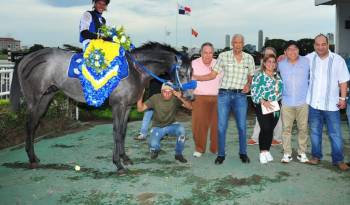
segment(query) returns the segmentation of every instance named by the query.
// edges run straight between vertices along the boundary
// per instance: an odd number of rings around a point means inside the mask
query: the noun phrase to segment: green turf
[[[85,131],[56,138],[42,140],[35,145],[37,155],[41,160],[39,168],[34,170],[28,169],[27,159],[24,149],[16,149],[10,148],[0,151],[0,204],[127,204],[139,204],[143,205],[158,204],[200,205],[211,204],[330,204],[350,204],[350,172],[341,172],[330,163],[330,145],[325,135],[323,146],[325,157],[320,166],[305,165],[294,161],[287,165],[279,162],[282,155],[282,146],[274,146],[271,151],[276,160],[266,165],[261,165],[258,161],[258,146],[248,146],[248,152],[251,159],[251,164],[241,164],[238,155],[238,147],[237,132],[234,121],[230,121],[227,137],[227,158],[222,166],[214,165],[215,154],[206,153],[200,158],[192,158],[194,146],[190,129],[190,122],[184,122],[189,138],[186,142],[184,155],[190,161],[186,164],[178,164],[174,159],[175,138],[169,137],[162,141],[162,151],[157,160],[150,160],[147,142],[134,141],[132,137],[138,133],[140,122],[129,122],[126,144],[127,153],[135,164],[128,167],[128,173],[124,176],[118,176],[112,161],[112,152],[113,144],[111,124],[99,125]],[[343,121],[343,133],[345,137],[345,149],[346,159],[350,160],[350,146],[348,129]],[[251,118],[248,122],[248,133],[251,134],[254,121]],[[81,171],[75,171],[76,164],[81,167]],[[296,149],[296,141],[294,136],[293,144]]]

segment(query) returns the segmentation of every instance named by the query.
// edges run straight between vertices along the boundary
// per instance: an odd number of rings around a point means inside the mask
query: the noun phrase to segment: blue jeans
[[[225,156],[226,131],[227,129],[229,117],[230,112],[233,111],[239,136],[239,154],[247,154],[246,149],[247,145],[246,140],[246,126],[247,110],[248,106],[246,94],[240,93],[236,93],[232,91],[224,90],[219,90],[218,99],[218,156]]]
[[[331,152],[332,159],[332,163],[336,165],[343,161],[344,157],[343,152],[343,139],[341,131],[340,112],[338,111],[324,111],[312,108],[313,107],[309,106],[309,116],[310,136],[312,147],[311,153],[314,158],[322,159],[323,155],[322,154],[322,136],[323,126],[325,122],[326,124],[328,133],[331,145],[332,153]]]
[[[148,132],[149,125],[152,119],[153,114],[154,110],[153,109],[149,109],[145,111],[143,117],[142,123],[140,131],[140,135],[141,134],[146,137]]]
[[[152,127],[150,141],[149,140],[150,151],[159,151],[160,149],[160,141],[166,134],[170,135],[178,137],[177,138],[175,153],[177,155],[181,155],[184,149],[185,139],[185,129],[180,123],[176,122],[164,127]]]

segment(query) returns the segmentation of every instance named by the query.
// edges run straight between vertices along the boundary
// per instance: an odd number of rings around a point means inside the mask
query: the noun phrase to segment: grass
[[[112,120],[113,118],[112,112],[110,107],[101,107],[103,108],[95,109],[84,109],[84,107],[81,111],[86,113],[87,112],[92,115],[92,118],[101,119]],[[129,114],[129,121],[133,121],[142,120],[143,116],[143,113],[138,112],[135,106],[132,106],[131,110]]]
[[[7,54],[0,54],[0,60],[7,60]]]

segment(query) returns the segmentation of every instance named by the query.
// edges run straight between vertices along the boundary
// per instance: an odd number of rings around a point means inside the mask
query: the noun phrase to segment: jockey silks
[[[86,11],[81,19],[80,24],[80,42],[83,43],[83,47],[85,47],[90,40],[91,39],[97,39],[97,33],[101,27],[101,26],[106,24],[106,21],[104,17],[101,16],[103,15],[99,13],[95,10],[93,11]]]

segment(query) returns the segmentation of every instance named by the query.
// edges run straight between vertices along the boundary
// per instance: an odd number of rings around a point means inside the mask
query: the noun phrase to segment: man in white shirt
[[[343,139],[341,131],[340,116],[339,109],[343,109],[347,106],[345,100],[347,88],[347,82],[349,79],[349,73],[345,62],[343,58],[329,50],[328,38],[325,35],[321,34],[315,37],[314,46],[315,52],[311,53],[306,56],[309,60],[310,64],[310,83],[307,95],[307,103],[309,106],[309,117],[310,135],[312,147],[312,159],[308,162],[315,165],[319,163],[323,156],[322,153],[322,134],[324,122],[326,124],[332,150],[332,163],[337,166],[343,171],[348,170],[349,166],[344,163],[343,144]]]

